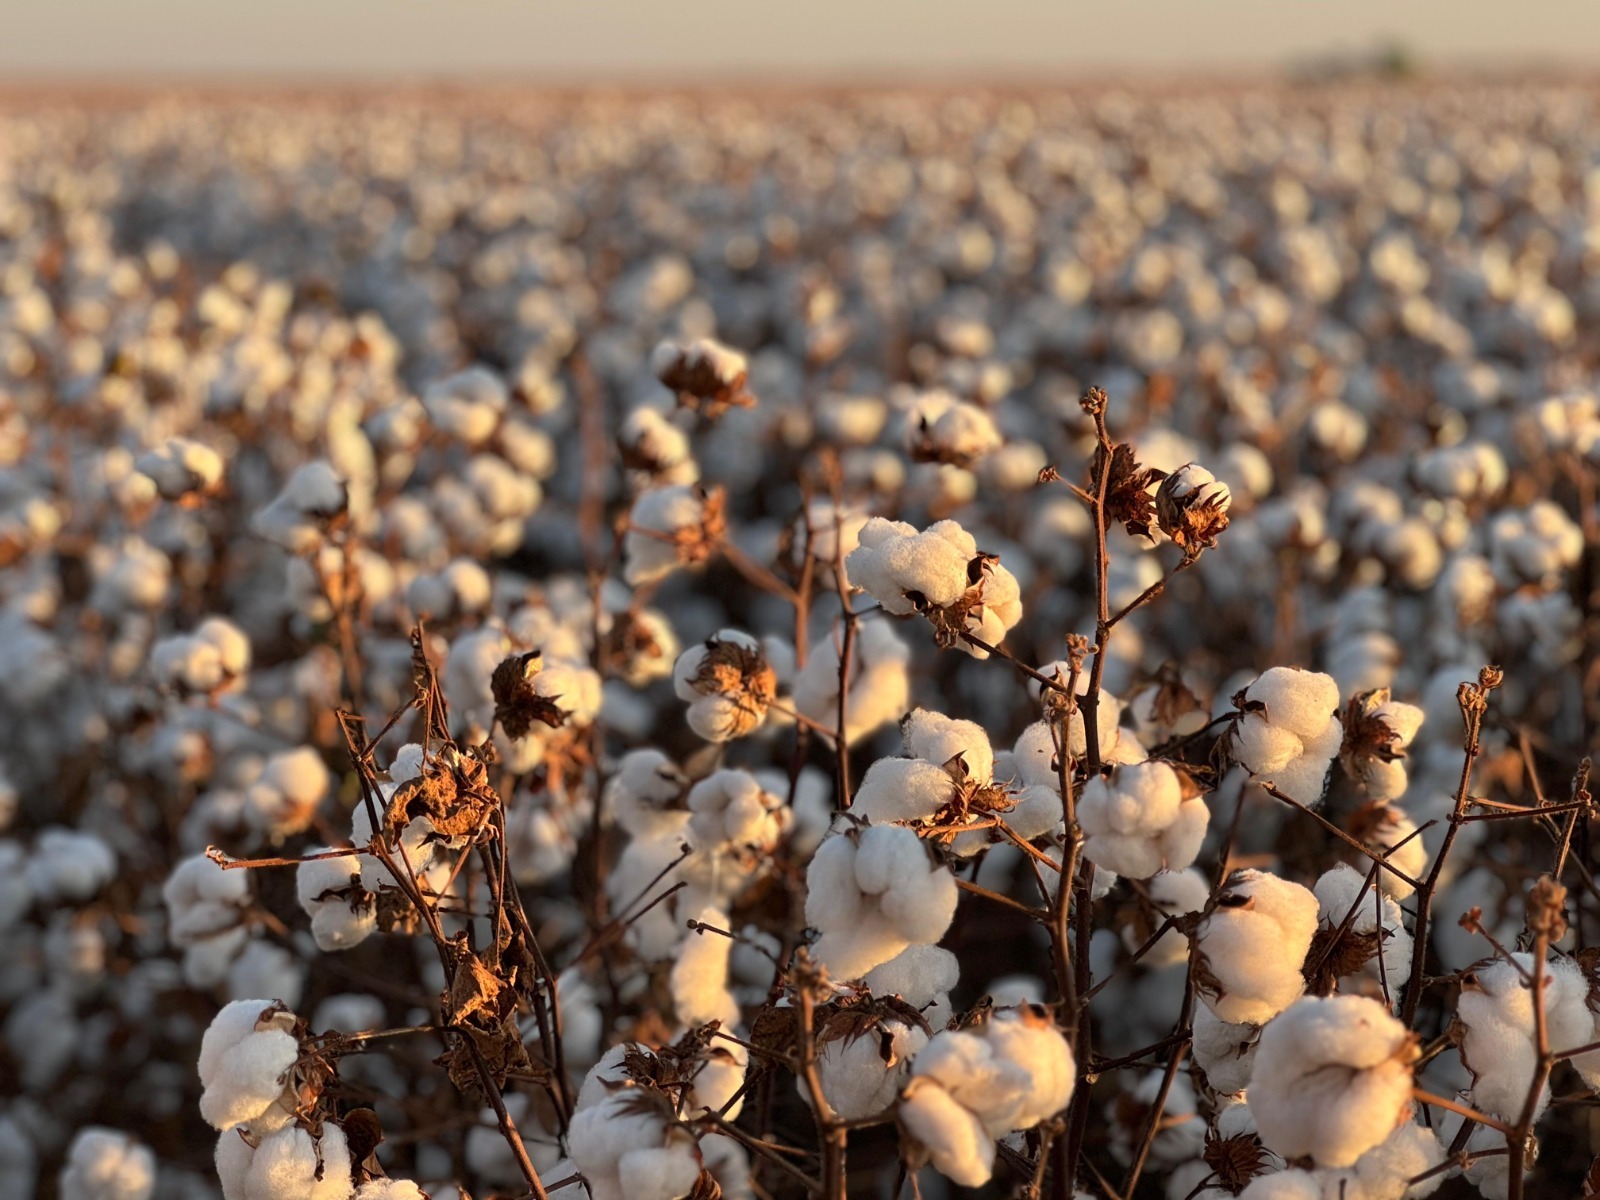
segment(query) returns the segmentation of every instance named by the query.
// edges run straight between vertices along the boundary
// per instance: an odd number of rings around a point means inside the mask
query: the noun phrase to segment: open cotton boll
[[[1232,730],[1230,744],[1233,757],[1255,776],[1270,778],[1283,793],[1311,807],[1321,803],[1331,762],[1344,742],[1344,728],[1335,713],[1339,706],[1338,684],[1328,675],[1294,668],[1275,667],[1260,675],[1242,694],[1242,711]]]
[[[698,480],[699,472],[688,435],[666,415],[652,407],[642,406],[632,410],[622,424],[618,437],[624,464],[632,469],[644,472],[657,482],[669,484],[692,484]]]
[[[824,1096],[839,1118],[849,1121],[869,1119],[891,1108],[907,1075],[911,1059],[928,1043],[928,1034],[917,1027],[895,1019],[884,1019],[860,1037],[850,1036],[825,1042],[818,1050],[818,1069]],[[811,1098],[802,1079],[795,1082],[803,1099]]]
[[[354,1192],[348,1144],[340,1126],[326,1122],[320,1140],[299,1125],[290,1125],[264,1136],[254,1148],[236,1131],[224,1132],[218,1144],[217,1165],[225,1200],[350,1200]]]
[[[1194,1089],[1185,1074],[1175,1075],[1155,1123],[1156,1132],[1148,1151],[1148,1162],[1167,1166],[1191,1160],[1203,1151],[1207,1132],[1206,1123],[1200,1115]],[[1121,1076],[1121,1094],[1108,1105],[1107,1117],[1111,1128],[1111,1151],[1120,1163],[1130,1163],[1140,1143],[1162,1089],[1163,1072],[1149,1072],[1139,1076]]]
[[[1126,877],[1144,879],[1160,871],[1186,869],[1198,854],[1209,820],[1209,810],[1199,794],[1184,797],[1184,783],[1172,768],[1161,762],[1120,766],[1111,777],[1097,776],[1085,783],[1078,799],[1077,818],[1086,837],[1084,853],[1089,860]]]
[[[298,1003],[304,988],[307,972],[307,965],[304,957],[278,944],[257,938],[248,942],[229,967],[225,982],[225,992],[231,1000],[264,995],[279,997],[282,1003],[292,1005]]]
[[[933,944],[944,934],[953,917],[958,895],[953,876],[944,868],[933,863],[917,834],[902,825],[874,825],[855,833],[836,834],[821,845],[807,871],[806,921],[822,933],[811,952],[838,979],[856,978],[897,955],[911,944]]]
[[[293,1111],[286,1094],[289,1072],[299,1055],[299,1043],[291,1033],[296,1017],[270,1000],[236,1000],[219,1011],[201,1040],[198,1068],[203,1090],[200,1102],[201,1117],[220,1131],[259,1121],[275,1108]]]
[[[750,734],[762,725],[777,691],[777,677],[758,640],[738,630],[723,629],[701,644],[688,647],[679,657],[673,669],[674,689],[679,699],[687,702],[686,718],[691,728],[706,741],[725,742]]]
[[[694,785],[688,793],[687,802],[690,813],[689,837],[698,852],[746,855],[770,850],[781,840],[792,819],[791,811],[782,797],[765,790],[754,776],[743,770],[725,769],[714,772]]]
[[[1070,1101],[1077,1078],[1072,1050],[1043,1009],[1028,1007],[996,1011],[986,1023],[974,1029],[942,1032],[929,1041],[912,1062],[912,1076],[902,1093],[898,1114],[902,1125],[942,1174],[965,1186],[980,1186],[992,1173],[995,1140],[1010,1131],[1029,1128],[1061,1112]]]
[[[854,585],[866,591],[890,613],[907,616],[919,611],[919,605],[944,608],[958,601],[969,587],[968,562],[977,554],[975,541],[953,522],[941,522],[921,533],[909,524],[873,516],[860,529],[858,547],[847,556],[846,568]]]
[[[1287,1159],[1309,1156],[1321,1167],[1347,1167],[1389,1137],[1411,1115],[1412,1064],[1418,1055],[1414,1036],[1380,1004],[1360,996],[1304,997],[1291,1005],[1263,1028],[1247,1098],[1264,1144]]]
[[[588,1106],[580,1105],[571,1122],[568,1142],[572,1161],[584,1177],[593,1200],[676,1200],[691,1191],[700,1171],[693,1138],[685,1130],[668,1125],[666,1111],[639,1104],[638,1087],[629,1085],[605,1094]]]
[[[173,946],[184,950],[184,977],[191,987],[210,988],[221,982],[233,960],[249,936],[247,919],[252,900],[247,870],[227,870],[202,853],[181,861],[163,885],[162,896],[168,915],[168,936]]]
[[[1404,755],[1424,720],[1424,711],[1420,707],[1391,700],[1388,688],[1378,688],[1353,696],[1346,710],[1344,721],[1345,732],[1340,757],[1346,771],[1367,794],[1377,800],[1396,800],[1404,794],[1408,783]]]
[[[91,1127],[80,1130],[73,1138],[59,1183],[61,1200],[148,1200],[153,1195],[156,1178],[156,1159],[150,1149],[128,1135],[109,1128]]]
[[[1538,1066],[1533,994],[1531,984],[1535,961],[1530,953],[1517,953],[1509,960],[1495,960],[1474,969],[1464,977],[1455,1017],[1464,1031],[1458,1045],[1462,1063],[1473,1075],[1472,1100],[1476,1107],[1512,1122],[1519,1118]],[[1545,964],[1544,1002],[1546,1034],[1551,1052],[1560,1053],[1593,1041],[1594,1019],[1587,1006],[1588,983],[1580,967],[1572,960],[1556,953]],[[1548,1101],[1549,1086],[1547,1081],[1536,1108],[1536,1116]]]
[[[292,473],[275,499],[252,517],[251,528],[259,536],[296,555],[304,555],[319,547],[330,525],[348,511],[349,491],[345,482],[328,462],[320,460],[302,465]]]
[[[852,805],[852,811],[861,817],[878,823],[926,821],[955,798],[958,785],[951,773],[935,763],[916,758],[888,758],[875,761],[863,775]]]
[[[1397,870],[1414,879],[1421,879],[1428,861],[1428,848],[1423,838],[1417,834],[1417,825],[1404,811],[1384,801],[1375,800],[1359,808],[1350,818],[1349,831],[1370,851],[1381,856]],[[1378,884],[1388,896],[1397,901],[1404,901],[1415,890],[1410,883],[1388,870],[1379,870]]]
[[[414,1181],[389,1179],[375,1179],[362,1184],[354,1192],[353,1200],[430,1200],[429,1196]]]
[[[318,948],[326,952],[346,950],[356,946],[376,931],[376,904],[374,895],[362,885],[363,867],[361,858],[352,854],[338,857],[303,859],[296,868],[296,890],[300,905],[311,919],[311,932]]]
[[[631,946],[647,961],[654,962],[670,957],[681,942],[686,931],[673,900],[651,904],[665,892],[684,880],[682,857],[687,840],[688,812],[680,812],[676,823],[665,825],[659,833],[631,839],[606,880],[607,895],[616,913],[625,910],[631,914],[626,935]]]
[[[749,1057],[749,1050],[742,1045],[718,1039],[706,1051],[705,1060],[695,1073],[687,1099],[687,1110],[692,1113],[704,1109],[719,1113],[728,1121],[736,1120],[742,1109],[743,1099],[736,1097],[745,1081]]]
[[[1204,873],[1192,866],[1184,869],[1162,871],[1149,878],[1145,888],[1161,917],[1178,917],[1203,911],[1210,895],[1211,885]],[[1176,928],[1166,930],[1140,961],[1148,968],[1155,969],[1185,961],[1188,956],[1188,939]],[[1125,948],[1132,954],[1154,933],[1156,925],[1147,920],[1126,925],[1121,932]]]
[[[1372,942],[1368,956],[1352,971],[1346,971],[1337,981],[1340,992],[1361,992],[1378,1000],[1387,995],[1396,1004],[1410,975],[1413,939],[1405,928],[1400,907],[1391,897],[1368,885],[1364,872],[1342,863],[1325,872],[1314,885],[1321,929],[1330,936],[1345,926],[1346,918],[1355,913],[1339,942],[1327,951],[1330,960],[1358,958]]]
[[[1406,1121],[1382,1142],[1362,1155],[1350,1169],[1338,1173],[1336,1178],[1325,1181],[1325,1194],[1331,1189],[1336,1197],[1340,1186],[1355,1200],[1423,1200],[1437,1191],[1447,1178],[1447,1173],[1438,1173],[1413,1186],[1409,1181],[1438,1167],[1444,1161],[1445,1147],[1433,1131],[1413,1121]]]
[[[50,826],[40,832],[27,859],[24,874],[27,886],[37,903],[48,905],[58,903],[82,903],[92,898],[116,874],[117,860],[112,850],[98,835],[58,826]]]
[[[670,485],[650,489],[637,496],[629,513],[628,527],[623,537],[623,579],[635,588],[665,577],[680,565],[704,561],[723,532],[720,502],[696,485]]]
[[[421,398],[429,420],[436,429],[470,446],[484,442],[493,434],[508,403],[508,390],[503,380],[493,372],[481,366],[474,366],[428,385]]]
[[[225,469],[223,457],[210,447],[189,438],[171,437],[157,447],[138,456],[135,462],[136,469],[153,480],[160,495],[166,500],[176,500],[198,492],[211,492],[221,482]]]
[[[627,752],[607,782],[601,810],[632,837],[651,836],[667,829],[675,829],[684,823],[685,815],[680,807],[688,785],[688,779],[677,765],[659,750],[647,747]]]
[[[247,790],[243,813],[246,823],[261,836],[275,845],[308,828],[314,818],[316,809],[331,786],[331,776],[320,755],[312,746],[301,747],[276,753],[269,758],[259,778]]]
[[[232,623],[220,617],[209,617],[191,634],[176,635],[157,642],[152,648],[150,658],[151,672],[161,683],[188,693],[211,694],[233,682],[249,668],[251,653],[248,638]]]
[[[845,736],[852,743],[903,717],[910,703],[909,648],[890,622],[878,620],[858,623],[848,681]],[[820,639],[795,677],[792,702],[801,715],[831,730],[838,727],[839,658],[842,647],[842,633],[836,628],[833,633]]]
[[[1000,447],[1003,439],[991,416],[982,408],[959,400],[944,391],[933,391],[918,397],[906,414],[905,449],[913,461],[946,463],[965,467]]]
[[[1259,1176],[1251,1181],[1238,1195],[1238,1200],[1325,1200],[1321,1181],[1315,1173],[1293,1168],[1279,1172]]]
[[[993,775],[993,754],[986,732],[974,722],[950,718],[937,712],[917,707],[902,720],[901,730],[903,745],[909,755],[940,766],[959,755],[965,764],[969,777],[987,781]]]
[[[1463,1175],[1485,1200],[1508,1200],[1510,1168],[1506,1136],[1497,1130],[1477,1122],[1467,1122],[1470,1127],[1462,1148],[1470,1155],[1488,1151],[1499,1151],[1474,1159],[1467,1167]],[[1446,1147],[1455,1145],[1465,1118],[1450,1110],[1442,1110],[1435,1115],[1438,1140]],[[1539,1142],[1530,1136],[1524,1163],[1525,1175],[1532,1170],[1538,1159]],[[1463,1094],[1457,1098],[1464,1104],[1470,1104],[1470,1098]]]
[[[717,1020],[728,1031],[739,1023],[739,1004],[728,989],[728,964],[733,941],[726,934],[690,929],[670,974],[670,988],[675,1012],[680,1023],[688,1027]],[[701,910],[695,920],[726,931],[729,925],[728,914],[720,909],[709,907]]]
[[[933,1028],[941,1028],[950,1015],[949,992],[955,988],[960,978],[960,962],[953,953],[939,946],[928,944],[913,944],[888,961],[865,973],[861,980],[874,996],[898,996],[906,1003],[919,1011]]]
[[[1261,1028],[1255,1024],[1223,1022],[1207,1005],[1201,1005],[1194,1010],[1192,1051],[1195,1062],[1205,1074],[1208,1085],[1218,1093],[1233,1094],[1241,1092],[1248,1087],[1253,1069]]]
[[[1257,869],[1235,871],[1221,893],[1214,911],[1200,922],[1196,935],[1196,955],[1199,962],[1196,984],[1198,995],[1220,1020],[1233,1024],[1264,1024],[1303,994],[1305,984],[1301,969],[1317,927],[1317,899],[1310,890]]]

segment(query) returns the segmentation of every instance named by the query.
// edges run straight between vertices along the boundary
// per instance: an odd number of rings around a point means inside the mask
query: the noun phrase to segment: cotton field
[[[1574,85],[1344,84],[1321,87],[620,94],[476,90],[9,94],[0,100],[0,1173],[0,1200],[739,1200],[1015,1196],[1038,1200],[1375,1200],[1600,1196],[1600,902],[1589,768],[1600,712],[1600,92]]]

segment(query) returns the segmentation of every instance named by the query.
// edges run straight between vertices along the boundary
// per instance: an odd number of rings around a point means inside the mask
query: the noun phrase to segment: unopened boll
[[[1231,1024],[1264,1024],[1302,994],[1306,983],[1300,971],[1318,924],[1316,896],[1308,889],[1259,870],[1245,869],[1231,875],[1213,911],[1197,928],[1195,954],[1203,969],[1197,977],[1197,992],[1218,1018]]]
[[[1165,870],[1180,871],[1192,864],[1201,847],[1209,820],[1209,810],[1200,794],[1186,795],[1185,780],[1164,763],[1148,762],[1118,767],[1111,777],[1097,776],[1085,783],[1078,799],[1077,818],[1086,838],[1083,854],[1091,861],[1128,878],[1145,879]]]

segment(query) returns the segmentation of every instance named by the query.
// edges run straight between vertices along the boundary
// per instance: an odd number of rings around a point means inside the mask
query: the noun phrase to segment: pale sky
[[[0,83],[40,77],[309,76],[497,77],[563,83],[651,76],[681,80],[832,77],[861,82],[876,69],[901,77],[1000,78],[1018,70],[1036,77],[1140,66],[1210,70],[1275,65],[1312,52],[1361,50],[1394,38],[1431,63],[1600,65],[1600,0],[0,0]]]

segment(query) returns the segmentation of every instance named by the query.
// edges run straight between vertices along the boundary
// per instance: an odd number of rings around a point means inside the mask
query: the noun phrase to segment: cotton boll
[[[1342,863],[1320,876],[1313,889],[1318,901],[1320,926],[1330,933],[1345,927],[1346,918],[1355,913],[1340,941],[1340,950],[1358,945],[1362,939],[1376,939],[1375,952],[1354,972],[1348,972],[1337,981],[1340,992],[1362,991],[1370,997],[1397,1002],[1410,975],[1413,941],[1405,928],[1399,904],[1367,884],[1364,872]]]
[[[1195,1090],[1182,1074],[1174,1077],[1156,1121],[1157,1132],[1148,1152],[1150,1163],[1168,1166],[1191,1159],[1200,1154],[1205,1144],[1206,1124],[1198,1114]],[[1123,1093],[1112,1102],[1109,1113],[1113,1154],[1121,1163],[1129,1162],[1149,1120],[1163,1083],[1163,1072],[1150,1072],[1138,1077],[1123,1077]]]
[[[1349,831],[1370,851],[1381,856],[1397,870],[1414,879],[1420,879],[1428,862],[1428,848],[1422,837],[1417,835],[1417,824],[1400,809],[1380,800],[1373,800],[1355,812],[1349,822]],[[1377,881],[1385,894],[1396,901],[1403,901],[1413,893],[1413,886],[1389,870],[1380,870]]]
[[[247,943],[228,969],[224,990],[233,999],[257,995],[274,995],[287,1004],[298,1003],[306,979],[306,964],[290,950],[273,943],[257,939]]]
[[[38,903],[47,905],[58,903],[81,903],[90,900],[115,875],[117,863],[113,850],[97,835],[57,826],[49,826],[39,833],[26,864],[24,875],[28,888]]]
[[[739,1023],[739,1006],[728,989],[728,961],[733,942],[726,934],[693,929],[689,933],[671,971],[670,985],[674,1009],[681,1024],[689,1026],[718,1021],[724,1029],[731,1029]],[[728,929],[728,915],[719,909],[704,908],[695,920],[722,930]]]
[[[1436,1192],[1446,1179],[1446,1173],[1436,1174],[1416,1185],[1411,1185],[1409,1180],[1433,1170],[1444,1161],[1445,1147],[1434,1131],[1411,1121],[1402,1124],[1384,1141],[1361,1156],[1347,1175],[1353,1174],[1363,1200],[1422,1200]]]
[[[910,1139],[924,1148],[935,1169],[956,1184],[967,1187],[977,1187],[987,1183],[993,1172],[995,1145],[977,1114],[964,1107],[950,1092],[931,1079],[913,1078],[902,1093],[897,1113],[901,1125]]]
[[[1195,1062],[1205,1074],[1208,1085],[1218,1093],[1233,1094],[1242,1092],[1249,1086],[1261,1030],[1259,1025],[1223,1022],[1207,1005],[1201,1005],[1194,1010],[1192,1051]]]
[[[690,789],[687,801],[690,812],[689,837],[697,850],[708,853],[731,854],[746,858],[769,851],[779,842],[788,827],[791,813],[781,797],[765,791],[758,780],[748,772],[737,770],[720,770],[706,777]]]
[[[139,456],[135,463],[136,469],[153,480],[161,496],[169,500],[177,500],[194,493],[209,493],[219,485],[225,470],[222,457],[212,448],[188,438],[172,437],[158,447]]]
[[[347,512],[349,501],[348,487],[327,461],[316,461],[300,466],[289,478],[276,498],[252,518],[251,527],[257,535],[280,546],[292,554],[304,555],[318,548],[332,523]]]
[[[727,742],[754,732],[766,720],[768,709],[776,695],[777,677],[765,655],[760,642],[739,630],[724,629],[699,645],[689,647],[679,656],[673,672],[675,694],[688,705],[685,716],[692,730],[709,742]]]
[[[1201,1000],[1224,1022],[1263,1024],[1304,993],[1301,969],[1317,926],[1317,900],[1310,890],[1261,871],[1249,869],[1235,872],[1221,894],[1216,909],[1200,923],[1196,935],[1196,953],[1205,968],[1196,983]]]
[[[1304,997],[1291,1005],[1263,1028],[1247,1098],[1264,1144],[1285,1158],[1310,1157],[1321,1167],[1347,1167],[1389,1137],[1410,1115],[1415,1041],[1403,1025],[1380,1005],[1362,996]]]
[[[168,915],[168,936],[173,946],[185,950],[185,976],[193,987],[210,987],[220,982],[235,954],[241,949],[249,931],[243,926],[252,900],[247,870],[227,870],[202,853],[181,861],[163,885],[162,894]]]
[[[837,979],[855,978],[896,956],[911,944],[937,942],[953,918],[958,893],[949,870],[931,864],[921,841],[911,829],[895,825],[877,825],[856,833],[834,835],[818,851],[807,871],[807,922],[822,932],[812,952]]]
[[[1162,871],[1149,878],[1146,887],[1161,917],[1177,917],[1202,912],[1209,898],[1211,886],[1205,875],[1195,867]],[[1145,953],[1141,961],[1147,968],[1156,969],[1185,961],[1188,956],[1188,940],[1178,929],[1168,929]],[[1122,929],[1122,938],[1125,948],[1131,953],[1137,950],[1155,930],[1149,927],[1141,937],[1138,924],[1130,924]]]
[[[376,931],[376,897],[362,886],[363,867],[360,857],[352,855],[303,859],[296,868],[296,888],[300,905],[311,919],[311,931],[319,949],[327,952],[351,949]]]
[[[59,1186],[62,1200],[147,1200],[154,1193],[156,1166],[155,1156],[148,1148],[127,1135],[112,1129],[91,1127],[78,1131],[69,1147]]]
[[[226,1005],[212,1021],[201,1041],[198,1068],[204,1090],[200,1103],[201,1114],[215,1129],[226,1130],[262,1119],[286,1097],[287,1074],[299,1055],[299,1044],[291,1032],[295,1015],[269,1001],[239,1000]]]
[[[423,393],[422,402],[431,423],[442,432],[470,446],[481,444],[493,434],[507,406],[508,392],[504,381],[486,368],[475,366],[433,384]]]
[[[858,622],[848,680],[845,737],[854,743],[904,715],[910,703],[909,648],[891,623],[882,620]],[[843,634],[836,628],[832,635],[820,639],[794,680],[793,701],[797,712],[830,730],[838,727],[840,662]]]
[[[1314,1173],[1292,1168],[1284,1171],[1256,1177],[1239,1194],[1239,1200],[1324,1200],[1322,1182]]]
[[[353,1200],[429,1200],[429,1196],[412,1180],[376,1179],[363,1184],[354,1191]]]
[[[713,505],[704,489],[691,485],[670,485],[647,490],[636,498],[629,515],[628,528],[623,538],[623,578],[630,586],[637,587],[663,578],[680,565],[704,560],[710,546],[721,534],[720,505]]]
[[[687,434],[666,415],[651,407],[639,407],[630,412],[621,427],[618,437],[624,463],[632,469],[644,472],[655,482],[680,485],[691,484],[699,479],[699,471]]]
[[[911,1058],[927,1044],[928,1035],[919,1028],[898,1020],[886,1019],[860,1037],[841,1038],[823,1043],[818,1052],[818,1069],[824,1095],[839,1117],[845,1120],[865,1120],[880,1114],[893,1105],[909,1070]],[[802,1081],[796,1081],[803,1096],[810,1099]]]
[[[1173,769],[1162,763],[1144,763],[1120,767],[1110,778],[1096,776],[1083,785],[1076,814],[1086,837],[1083,854],[1091,861],[1130,878],[1148,878],[1162,870],[1182,870],[1191,864],[1198,853],[1209,819],[1209,811],[1199,795],[1184,798],[1184,784]]]
[[[982,780],[991,779],[993,772],[993,755],[986,733],[974,722],[950,718],[937,712],[917,707],[905,717],[900,728],[906,753],[939,766],[960,755],[970,777]]]
[[[238,1135],[226,1132],[219,1143],[218,1158],[219,1175],[224,1179],[224,1200],[278,1200],[292,1196],[310,1200],[349,1200],[353,1193],[348,1144],[340,1127],[330,1122],[324,1124],[321,1139],[314,1138],[309,1131],[293,1124],[264,1137],[249,1156],[241,1172],[239,1159],[233,1159],[225,1170],[223,1145]],[[227,1188],[231,1178],[236,1181],[234,1191]],[[230,1157],[239,1153],[230,1147]]]
[[[1338,685],[1330,676],[1292,668],[1270,668],[1243,692],[1243,711],[1232,730],[1230,746],[1233,757],[1255,775],[1270,778],[1285,794],[1307,806],[1319,805],[1324,792],[1328,770],[1343,741],[1343,726],[1334,713],[1339,707]]]
[[[682,810],[672,807],[681,803],[688,786],[687,777],[665,754],[653,748],[640,748],[624,755],[606,784],[602,810],[632,837],[647,837],[682,824],[685,818]]]
[[[259,778],[247,791],[243,813],[247,824],[275,846],[287,838],[308,828],[320,803],[329,789],[332,779],[318,752],[309,745],[280,752],[269,758]]]
[[[960,977],[960,963],[952,952],[934,945],[914,943],[893,958],[865,973],[861,980],[874,996],[898,996],[906,1003],[919,1011],[933,1028],[940,1028],[950,1016],[949,993],[956,987]]]
[[[1494,960],[1475,969],[1464,978],[1456,1012],[1463,1031],[1459,1044],[1461,1062],[1473,1074],[1472,1101],[1476,1107],[1511,1122],[1519,1118],[1535,1073],[1537,1053],[1531,980],[1535,962],[1531,954],[1517,953],[1509,960]],[[1555,954],[1544,967],[1546,1036],[1552,1053],[1560,1053],[1593,1041],[1594,1020],[1587,1007],[1588,984],[1581,970],[1572,959]],[[1548,1082],[1536,1108],[1536,1116],[1548,1100]]]

